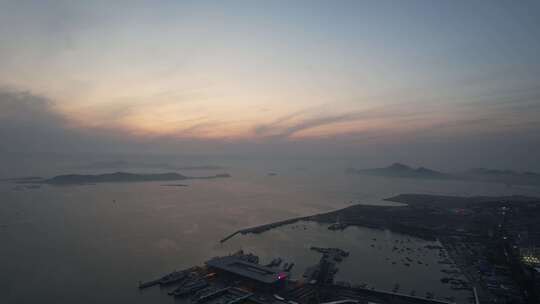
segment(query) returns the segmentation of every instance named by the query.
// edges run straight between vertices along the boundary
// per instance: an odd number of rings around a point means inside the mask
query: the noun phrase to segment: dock
[[[259,264],[257,256],[251,253],[238,252],[230,255],[212,258],[205,263],[207,267],[194,267],[181,271],[175,271],[158,279],[139,284],[140,289],[156,285],[171,284],[177,284],[177,288],[167,293],[172,296],[190,298],[193,304],[240,304],[247,300],[255,304],[277,304],[276,299],[282,304],[332,303],[339,304],[370,303],[419,304],[454,304],[443,300],[435,299],[430,294],[424,297],[400,293],[396,287],[393,291],[387,291],[354,286],[350,284],[334,283],[334,276],[338,270],[334,256],[348,256],[347,252],[337,248],[324,248],[314,247],[313,250],[320,252],[322,256],[318,264],[311,267],[304,275],[304,283],[300,283],[289,278],[289,272],[293,266],[294,262],[287,263],[281,268],[264,266]],[[272,260],[274,265],[282,261],[280,257]]]

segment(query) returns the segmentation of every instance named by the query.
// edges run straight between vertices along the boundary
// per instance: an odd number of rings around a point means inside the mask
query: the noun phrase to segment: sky
[[[354,157],[378,164],[399,161],[442,168],[476,166],[540,171],[540,1],[178,1],[50,1],[0,0],[0,154],[61,152],[65,153],[236,154],[275,156]]]

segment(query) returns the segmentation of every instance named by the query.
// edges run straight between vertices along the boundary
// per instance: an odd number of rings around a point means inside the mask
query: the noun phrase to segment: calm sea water
[[[229,253],[242,248],[258,254],[264,259],[280,256],[296,263],[293,274],[300,276],[304,268],[317,262],[319,255],[309,250],[309,246],[337,246],[350,251],[352,255],[343,262],[337,279],[363,283],[381,289],[392,289],[397,282],[403,291],[417,290],[418,296],[430,290],[437,295],[451,295],[451,290],[438,282],[441,276],[434,254],[427,253],[412,257],[429,263],[430,267],[415,264],[410,267],[390,263],[405,258],[390,251],[395,240],[412,239],[410,247],[424,247],[425,242],[390,232],[361,228],[350,228],[343,232],[332,232],[317,224],[307,223],[286,226],[260,235],[249,235],[235,238],[224,244],[219,244],[220,238],[238,229],[292,217],[337,209],[354,203],[387,204],[380,199],[401,193],[423,193],[461,195],[502,195],[515,194],[538,195],[540,189],[493,184],[392,179],[345,175],[342,169],[332,171],[286,166],[260,166],[259,169],[234,167],[226,169],[234,176],[228,179],[186,181],[189,187],[165,187],[163,182],[133,183],[116,183],[82,186],[45,186],[32,190],[15,190],[13,184],[0,182],[0,303],[109,303],[172,303],[173,299],[157,287],[139,293],[138,281],[151,279],[171,271],[202,263],[210,257]],[[267,176],[268,171],[276,171],[278,176]],[[207,172],[188,172],[204,176]]]

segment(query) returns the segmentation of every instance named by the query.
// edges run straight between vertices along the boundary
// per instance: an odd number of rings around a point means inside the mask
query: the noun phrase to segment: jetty
[[[300,221],[304,220],[308,220],[311,216],[307,216],[305,217],[298,217],[271,223],[243,229],[236,231],[231,234],[220,240],[220,243],[223,243],[230,239],[239,234],[243,234],[242,235],[250,233],[257,234],[282,226],[294,223]]]

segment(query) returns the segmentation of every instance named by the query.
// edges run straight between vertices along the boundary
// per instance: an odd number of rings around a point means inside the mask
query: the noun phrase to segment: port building
[[[238,256],[230,255],[232,256],[216,257],[206,262],[206,264],[209,268],[218,272],[231,274],[242,278],[257,282],[257,283],[267,285],[274,285],[287,279],[288,273],[278,271],[275,269],[246,261]]]

